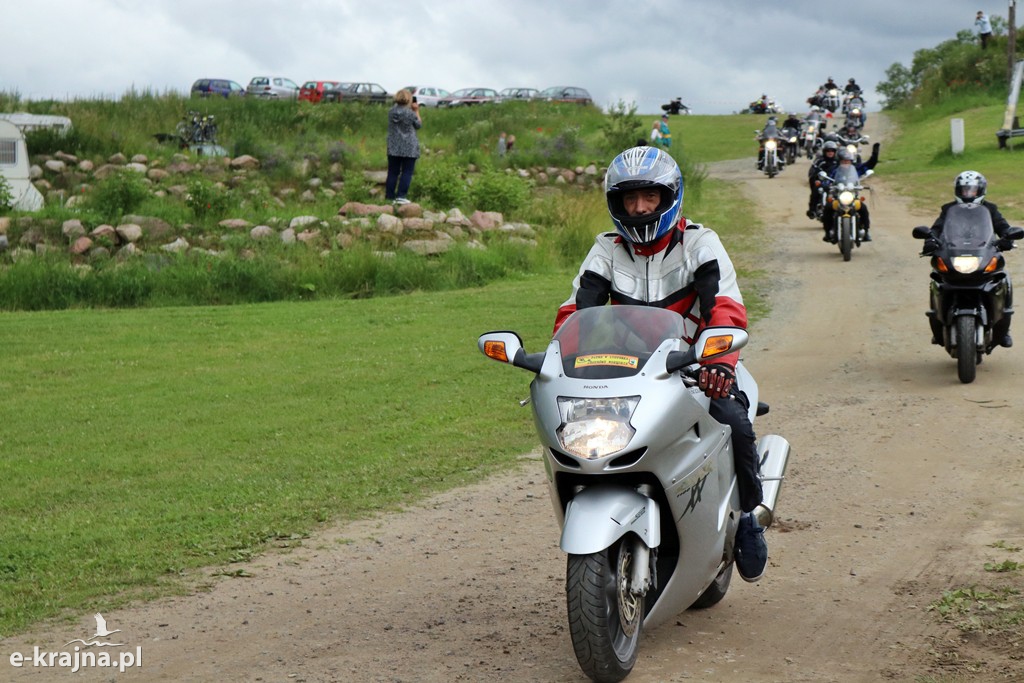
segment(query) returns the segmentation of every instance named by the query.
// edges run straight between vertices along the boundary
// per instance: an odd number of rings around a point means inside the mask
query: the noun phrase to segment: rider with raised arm
[[[670,155],[653,147],[634,147],[619,154],[609,166],[604,183],[607,205],[616,231],[599,234],[573,282],[572,295],[558,308],[555,330],[576,310],[608,303],[654,306],[675,311],[685,318],[686,341],[692,344],[703,327],[723,325],[746,328],[747,318],[733,265],[716,232],[682,217],[684,182],[680,169]],[[711,399],[709,412],[714,419],[730,426],[741,507],[744,512],[736,533],[736,564],[742,578],[755,582],[763,576],[767,560],[767,548],[761,528],[752,512],[762,500],[754,432],[748,415],[749,399],[735,384],[735,367],[739,354],[731,354],[700,367],[697,386]]]

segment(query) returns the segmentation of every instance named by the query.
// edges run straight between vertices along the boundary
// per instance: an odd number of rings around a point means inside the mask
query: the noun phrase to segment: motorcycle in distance
[[[786,164],[780,153],[780,138],[774,133],[770,133],[762,139],[763,131],[755,130],[755,133],[760,141],[761,148],[758,153],[761,157],[757,167],[764,172],[771,179],[784,169]]]
[[[846,125],[835,133],[836,140],[841,146],[846,147],[853,157],[855,165],[861,163],[862,159],[860,153],[860,145],[867,145],[870,141],[869,136],[860,134],[859,130],[853,135],[848,135]]]
[[[865,123],[864,108],[864,102],[861,97],[856,95],[847,99],[844,103],[844,112],[846,116],[846,123],[853,122],[858,129],[863,128]]]
[[[813,159],[820,151],[823,141],[819,134],[821,124],[819,119],[809,119],[804,122],[800,135],[803,150],[807,159]]]
[[[668,103],[661,105],[661,109],[671,115],[690,114],[692,110],[681,102],[681,98],[677,97]]]
[[[789,127],[785,127],[780,130],[781,139],[783,144],[783,155],[786,166],[795,163],[800,147],[800,134],[799,130]]]
[[[941,341],[948,354],[957,361],[958,378],[965,384],[973,382],[976,376],[976,366],[982,362],[983,355],[990,354],[1001,338],[994,340],[993,331],[999,323],[1008,324],[1004,317],[1012,313],[1012,291],[1004,268],[1005,262],[1000,247],[1012,249],[1012,241],[1024,238],[1024,228],[1010,227],[1001,241],[996,236],[989,211],[982,204],[957,204],[948,209],[938,246],[931,257],[930,309],[926,315],[941,325],[943,331]],[[926,239],[932,236],[928,227],[918,226],[911,231],[914,238]]]
[[[830,88],[823,93],[819,98],[820,106],[825,109],[834,113],[841,108],[841,98],[840,91],[836,88]]]
[[[819,179],[822,184],[818,190],[826,193],[825,202],[831,206],[833,213],[832,230],[844,261],[851,261],[853,246],[859,247],[865,234],[864,230],[858,225],[860,205],[866,200],[859,194],[866,188],[860,183],[861,178],[854,166],[838,166],[832,179],[825,172],[819,172]],[[873,170],[867,170],[863,177],[867,177],[873,174]]]
[[[729,429],[712,419],[708,411],[710,401],[696,385],[697,361],[720,357],[744,347],[749,336],[741,327],[705,328],[690,347],[683,339],[686,321],[675,312],[655,307],[615,305],[581,309],[566,319],[544,352],[527,353],[515,331],[492,332],[479,336],[478,347],[488,357],[534,373],[530,394],[534,424],[541,442],[548,488],[561,531],[560,548],[568,555],[565,585],[569,631],[576,658],[585,675],[599,683],[623,680],[635,665],[642,631],[674,618],[688,608],[709,608],[725,598],[734,571],[734,537],[741,514]],[[780,435],[759,438],[757,450],[764,496],[754,513],[763,527],[771,524],[791,445]],[[757,383],[741,362],[737,366],[737,381],[750,400],[750,420],[769,409],[758,401]]]

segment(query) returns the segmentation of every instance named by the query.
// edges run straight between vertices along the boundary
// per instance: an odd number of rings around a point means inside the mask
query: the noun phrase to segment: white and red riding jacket
[[[671,309],[684,317],[684,340],[691,344],[705,326],[734,326],[746,329],[747,315],[738,286],[734,267],[717,234],[712,230],[682,218],[676,227],[655,243],[646,247],[631,244],[614,232],[599,234],[573,282],[573,293],[558,310],[554,327],[555,332],[568,316],[576,310],[608,303],[652,306]],[[739,353],[714,360],[734,367]]]

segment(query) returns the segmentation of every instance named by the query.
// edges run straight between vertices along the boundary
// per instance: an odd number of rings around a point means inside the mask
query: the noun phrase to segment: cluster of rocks
[[[30,253],[63,248],[76,259],[133,256],[150,249],[171,252],[201,250],[211,254],[221,253],[225,238],[235,239],[243,235],[254,241],[271,240],[315,246],[326,252],[336,248],[348,248],[358,240],[367,240],[382,252],[403,249],[426,255],[441,254],[457,242],[484,249],[483,233],[496,232],[511,240],[535,245],[536,230],[528,224],[506,222],[500,213],[477,211],[466,217],[457,207],[445,212],[428,211],[416,203],[401,205],[347,202],[330,218],[307,215],[274,218],[256,226],[241,217],[219,221],[220,234],[204,234],[191,224],[174,226],[155,216],[126,216],[116,225],[85,225],[81,219],[64,220],[58,232],[55,220],[32,216],[0,217],[0,251],[11,247],[14,258]],[[231,158],[196,158],[177,153],[167,162],[117,153],[101,163],[60,152],[36,159],[30,170],[30,178],[49,203],[58,202],[69,208],[82,205],[92,184],[122,170],[137,172],[157,197],[187,197],[189,177],[204,176],[221,188],[238,187],[261,171],[261,161],[248,155]],[[294,174],[306,188],[279,187],[270,198],[282,209],[287,198],[310,203],[339,196],[344,186],[340,163],[324,165],[313,155],[294,163]],[[506,170],[538,185],[587,187],[601,182],[604,171],[593,165],[571,169],[554,167]],[[380,197],[387,173],[382,171],[363,171],[371,197]],[[478,170],[471,166],[466,170],[471,174]]]

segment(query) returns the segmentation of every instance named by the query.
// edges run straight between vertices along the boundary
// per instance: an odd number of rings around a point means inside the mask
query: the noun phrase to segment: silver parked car
[[[277,76],[258,76],[251,79],[246,89],[246,95],[272,99],[297,99],[300,88],[297,83],[288,78]]]
[[[520,101],[537,99],[539,95],[539,90],[531,88],[505,88],[498,94],[503,101]]]
[[[488,103],[495,103],[501,101],[496,90],[489,88],[465,88],[454,92],[450,95],[439,100],[439,106],[444,107],[450,107],[467,106]]]
[[[450,96],[449,91],[441,88],[429,86],[406,86],[404,89],[409,91],[421,106],[432,107],[437,107],[440,100]]]

